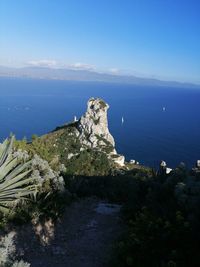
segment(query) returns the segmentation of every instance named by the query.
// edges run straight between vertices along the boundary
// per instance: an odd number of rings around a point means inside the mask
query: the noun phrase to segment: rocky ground
[[[112,205],[101,201],[95,198],[87,198],[73,203],[67,208],[61,221],[57,224],[55,228],[48,222],[46,225],[46,231],[42,237],[43,245],[39,240],[32,228],[29,226],[25,226],[17,231],[17,247],[18,255],[25,260],[30,263],[32,267],[65,267],[107,267],[111,254],[114,240],[119,236],[122,231],[122,223],[119,216],[120,214],[120,205]],[[35,230],[41,233],[42,226],[38,224]],[[44,245],[44,242],[49,242],[49,245]]]

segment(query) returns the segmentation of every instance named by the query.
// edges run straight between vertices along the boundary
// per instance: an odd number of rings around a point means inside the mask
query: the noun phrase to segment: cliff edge
[[[40,137],[35,136],[30,143],[25,140],[17,141],[15,145],[17,149],[24,150],[33,155],[37,154],[43,159],[49,162],[51,167],[56,170],[60,169],[61,164],[65,168],[68,174],[93,176],[108,175],[114,170],[125,167],[125,158],[117,153],[115,147],[115,142],[113,137],[109,131],[108,124],[107,113],[109,106],[105,101],[99,98],[90,98],[87,104],[87,108],[85,113],[80,119],[56,128],[56,129],[51,132]]]

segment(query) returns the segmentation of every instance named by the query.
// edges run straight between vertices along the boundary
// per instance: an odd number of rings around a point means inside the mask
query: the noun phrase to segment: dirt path
[[[112,249],[113,241],[120,235],[122,227],[119,216],[120,208],[118,205],[110,205],[94,198],[86,198],[74,203],[67,208],[61,222],[57,224],[54,234],[54,238],[48,246],[42,246],[34,234],[29,231],[20,230],[18,233],[17,249],[22,258],[31,263],[32,267],[79,267],[105,267],[107,266]]]

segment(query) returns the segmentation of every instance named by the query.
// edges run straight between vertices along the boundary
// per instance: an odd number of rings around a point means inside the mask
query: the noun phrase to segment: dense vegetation
[[[199,186],[199,176],[188,172],[183,167],[178,168],[169,175],[160,175],[147,180],[139,181],[129,196],[129,198],[124,207],[124,215],[128,226],[128,230],[117,246],[117,257],[115,262],[115,266],[178,266],[199,266],[200,259],[199,254],[200,236],[198,231],[200,224],[199,220],[200,210],[199,205],[200,201]]]
[[[109,145],[105,146],[102,151],[95,149],[91,149],[81,144],[79,138],[77,138],[75,131],[74,123],[65,126],[56,128],[56,130],[48,134],[41,137],[37,137],[37,136],[33,134],[31,142],[25,139],[21,140],[15,140],[14,146],[18,150],[27,151],[31,156],[38,155],[43,159],[49,162],[49,164],[54,170],[58,171],[62,171],[65,169],[64,166],[67,166],[66,172],[71,175],[83,175],[87,176],[104,175],[108,175],[113,172],[114,167],[112,161],[108,159],[107,154],[114,148]],[[103,139],[105,143],[105,139],[99,137],[100,142]]]
[[[36,155],[30,157],[27,152],[13,149],[14,136],[9,139],[6,139],[0,146],[0,229],[1,233],[0,238],[0,266],[5,267],[27,267],[31,265],[25,262],[16,259],[14,240],[15,233],[11,232],[4,236],[2,234],[7,227],[9,228],[9,222],[16,224],[27,222],[32,220],[37,221],[46,219],[48,217],[55,219],[62,213],[62,209],[67,200],[64,187],[64,181],[58,172],[54,172],[50,167],[48,163]]]
[[[1,145],[0,162],[0,205],[1,209],[0,216],[2,227],[11,221],[16,223],[49,218],[57,219],[62,213],[66,204],[74,198],[79,198],[89,196],[94,196],[114,202],[122,204],[123,208],[122,218],[127,227],[120,239],[116,242],[111,263],[112,266],[126,267],[130,266],[141,267],[198,267],[200,260],[199,254],[200,242],[199,230],[200,226],[200,170],[187,171],[183,163],[169,174],[159,173],[152,169],[136,165],[127,165],[125,169],[117,170],[104,152],[88,149],[82,149],[79,140],[74,137],[74,128],[70,126],[66,128],[61,128],[41,138],[33,135],[31,143],[25,140],[10,142],[6,141]],[[9,239],[5,237],[0,242],[0,250],[5,251],[6,243]],[[9,250],[4,262],[11,267],[14,261],[9,258]],[[15,203],[14,210],[9,208]],[[21,266],[28,266],[23,261]],[[10,149],[14,142],[14,149]]]
[[[12,148],[12,144],[14,139],[12,136],[11,140],[5,140],[0,146],[0,217],[2,222],[6,218],[7,218],[9,214],[13,214],[15,208],[25,200],[29,197],[37,192],[37,187],[35,183],[35,178],[30,176],[30,161],[24,163],[20,163],[18,157],[11,154]],[[16,266],[27,267],[30,265],[22,261],[14,261],[14,254],[15,248],[13,244],[13,239],[14,233],[11,233],[6,236],[0,239],[0,266]]]
[[[156,173],[144,168],[135,168],[128,174],[121,176],[95,177],[65,177],[67,185],[73,194],[76,192],[80,197],[93,195],[123,204],[123,219],[127,225],[127,229],[121,239],[117,242],[112,262],[112,266],[126,267],[131,266],[174,267],[199,266],[200,259],[199,255],[200,241],[199,229],[200,225],[200,185],[199,181],[200,177],[198,173],[187,171],[183,165],[181,165],[168,175]]]

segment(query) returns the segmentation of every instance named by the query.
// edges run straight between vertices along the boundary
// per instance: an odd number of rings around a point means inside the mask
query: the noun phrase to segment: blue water
[[[72,120],[74,115],[78,117],[82,115],[86,109],[86,103],[89,97],[94,96],[102,97],[110,106],[108,117],[109,117],[109,128],[116,141],[117,151],[125,155],[127,159],[135,159],[144,164],[155,167],[161,159],[166,160],[169,166],[175,167],[180,161],[184,161],[189,167],[193,166],[196,160],[200,158],[200,90],[187,88],[189,89],[143,87],[128,85],[88,82],[51,81],[43,80],[19,79],[12,79],[0,78],[0,140],[4,139],[12,132],[19,138],[25,137],[30,138],[32,134],[36,134],[41,135],[50,131],[57,126]],[[124,124],[122,125],[121,121],[122,115],[124,118]],[[166,108],[165,113],[162,107]]]

